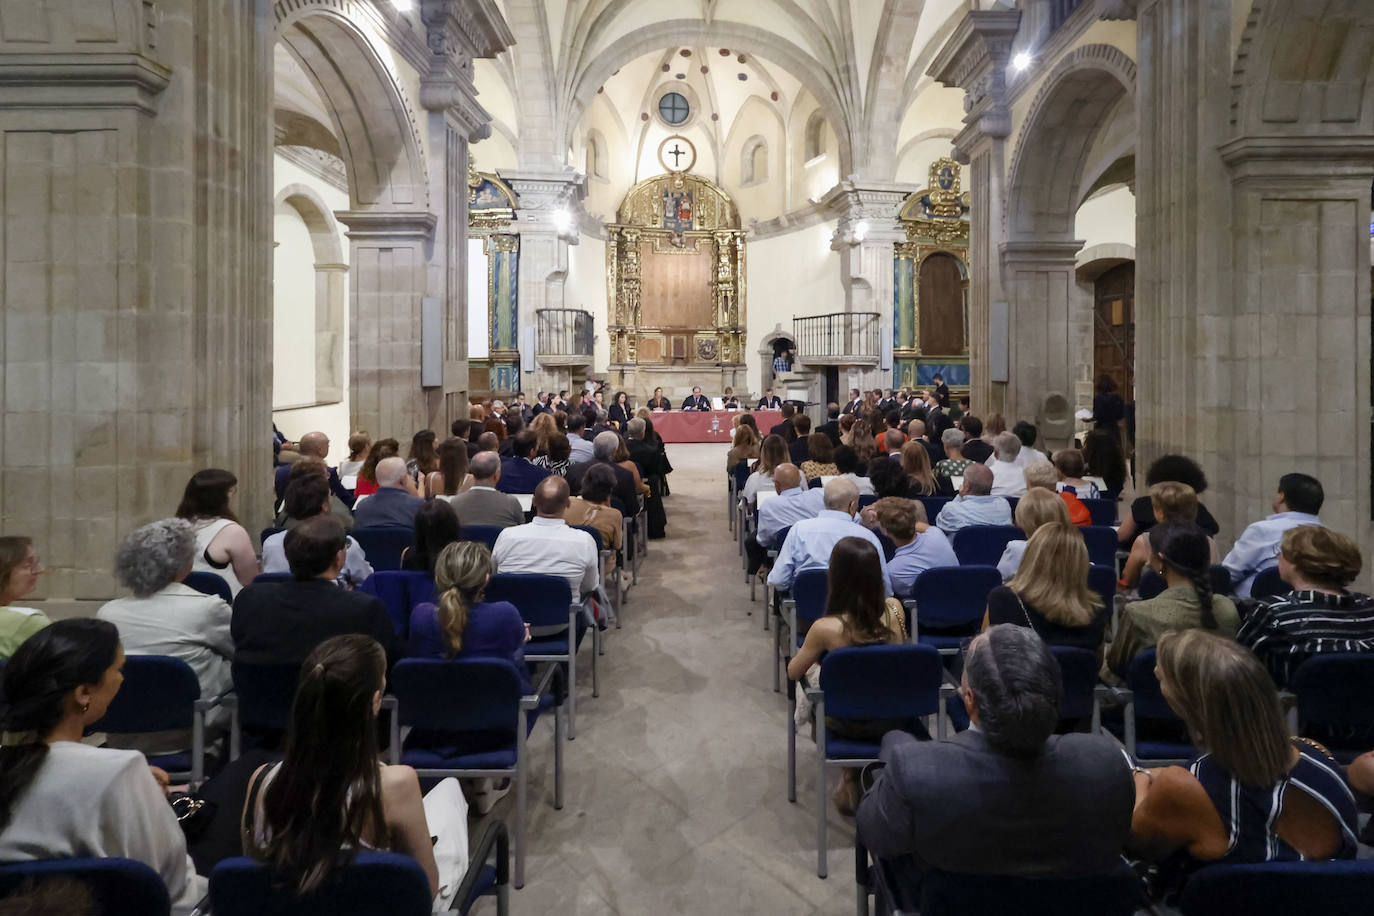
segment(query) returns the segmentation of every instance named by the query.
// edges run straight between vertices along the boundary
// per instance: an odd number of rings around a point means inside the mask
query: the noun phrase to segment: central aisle
[[[830,878],[815,877],[814,745],[806,735],[798,743],[798,803],[788,804],[785,788],[785,694],[773,694],[770,670],[772,633],[762,631],[763,591],[752,606],[736,546],[727,526],[723,444],[668,445],[673,471],[667,501],[668,539],[652,542],[637,586],[631,589],[622,630],[609,632],[601,669],[601,697],[592,700],[590,672],[580,659],[577,739],[566,745],[564,810],[551,807],[551,730],[542,722],[533,737],[527,887],[512,894],[513,913],[648,914],[845,914],[854,910],[852,825],[830,810]],[[480,912],[495,912],[489,901]]]

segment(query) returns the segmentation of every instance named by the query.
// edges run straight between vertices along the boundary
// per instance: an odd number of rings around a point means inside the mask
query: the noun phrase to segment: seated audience
[[[570,500],[568,483],[562,478],[552,476],[540,482],[535,491],[533,503],[537,515],[527,524],[505,528],[497,539],[492,554],[498,573],[546,574],[563,577],[569,583],[572,601],[576,602],[596,590],[599,580],[599,557],[593,540],[587,533],[570,528],[564,519]]]
[[[237,478],[232,472],[220,469],[206,469],[195,473],[187,483],[181,502],[175,514],[191,523],[195,539],[196,555],[193,568],[197,571],[212,573],[224,579],[233,595],[260,573],[260,566],[251,538],[230,509],[230,500],[237,487]]]
[[[572,411],[567,418],[567,436],[569,440],[569,464],[573,465],[592,460],[593,456],[592,442],[584,435],[586,424],[585,418],[580,411]]]
[[[890,428],[883,433],[881,455],[899,458],[902,448],[906,443],[906,436],[900,429]]]
[[[877,550],[886,594],[892,594],[891,580],[880,542],[874,534],[854,519],[858,510],[859,492],[852,482],[842,477],[828,482],[823,489],[824,509],[814,518],[800,520],[793,525],[781,547],[778,557],[767,579],[768,584],[776,589],[790,590],[798,573],[808,569],[828,568],[831,553],[836,543],[843,537],[857,537],[867,541]]]
[[[489,452],[496,454],[500,457],[499,452],[500,439],[493,433],[489,432],[483,432],[478,436],[477,445],[478,452]]]
[[[1076,528],[1062,518],[1039,527],[1029,540],[1019,569],[1007,585],[997,587],[989,593],[984,627],[1003,623],[1029,627],[1048,643],[1097,650],[1102,644],[1109,611],[1100,597],[1088,587],[1089,557],[1083,537]]]
[[[824,508],[824,495],[822,490],[803,487],[799,469],[787,462],[774,468],[773,481],[776,498],[767,500],[759,505],[758,521],[755,536],[745,541],[748,563],[747,570],[750,575],[763,574],[767,562],[766,553],[769,548],[780,547],[776,540],[783,530],[804,519],[816,518]]]
[[[302,457],[290,466],[287,485],[287,489],[298,479],[309,476],[314,476],[329,484],[328,469],[320,459],[313,457]],[[353,527],[354,522],[351,510],[348,504],[341,500],[331,487],[329,491],[329,513],[338,519],[348,530]],[[279,510],[273,520],[274,527],[285,527],[288,516],[285,504],[285,490],[280,499]]]
[[[1091,524],[1091,513],[1074,493],[1058,491],[1059,475],[1054,465],[1048,460],[1031,462],[1023,467],[1023,477],[1027,493],[1036,489],[1042,489],[1050,493],[1055,493],[1066,508],[1070,523],[1077,526],[1085,526]]]
[[[1289,529],[1302,525],[1322,525],[1318,515],[1324,500],[1323,488],[1319,481],[1307,474],[1292,473],[1282,476],[1272,504],[1273,514],[1248,526],[1236,541],[1222,562],[1236,587],[1235,594],[1239,597],[1249,597],[1255,576],[1260,572],[1276,565],[1283,533]]]
[[[501,460],[495,451],[483,451],[473,457],[470,463],[474,483],[467,491],[447,498],[462,524],[507,527],[524,523],[524,512],[515,496],[499,491],[498,485],[501,474]]]
[[[937,445],[929,439],[930,429],[925,422],[919,419],[913,419],[907,423],[907,432],[912,442],[919,443],[927,453],[928,463],[932,468],[940,461],[945,460],[946,456],[942,441]]]
[[[1137,769],[1132,845],[1135,853],[1157,860],[1181,851],[1194,863],[1241,864],[1280,861],[1354,859],[1357,853],[1358,809],[1339,765],[1322,746],[1289,736],[1276,689],[1258,659],[1245,648],[1216,634],[1191,629],[1160,636],[1156,670],[1164,698],[1185,723],[1195,745],[1204,753],[1188,768]]]
[[[790,402],[784,402],[780,410],[781,414],[781,421],[769,429],[769,434],[782,437],[786,443],[790,443],[797,438],[797,431],[793,421],[796,414],[796,406]]]
[[[735,427],[731,450],[727,452],[727,472],[731,471],[742,462],[758,460],[760,443],[756,430],[752,425],[741,423]]]
[[[345,460],[340,462],[337,468],[338,476],[356,478],[366,460],[367,454],[371,446],[370,436],[364,431],[355,431],[348,438],[349,457]]]
[[[645,481],[638,466],[632,458],[626,439],[623,435],[616,433],[617,438],[615,450],[612,454],[611,459],[615,464],[631,474],[636,489],[637,497],[648,497],[651,492],[651,488]]]
[[[1329,653],[1374,652],[1374,597],[1348,589],[1361,571],[1362,559],[1358,546],[1347,536],[1323,527],[1306,525],[1290,529],[1284,533],[1278,565],[1281,578],[1294,589],[1289,595],[1261,598],[1239,627],[1236,640],[1250,648],[1266,666],[1278,687],[1285,688],[1300,665],[1315,655]]]
[[[881,551],[866,540],[847,535],[836,542],[828,559],[829,571],[825,614],[808,628],[802,645],[788,663],[787,674],[790,679],[816,685],[819,679],[819,663],[827,652],[843,648],[906,642],[905,617],[901,604],[895,598],[884,598],[880,565]],[[827,718],[826,730],[843,737],[875,739],[891,727],[902,728],[901,722],[846,721]],[[852,817],[861,795],[858,768],[847,768],[832,798],[841,814]]]
[[[1153,527],[1148,536],[1151,548],[1150,567],[1164,578],[1168,587],[1155,598],[1126,604],[1120,615],[1113,640],[1108,648],[1102,673],[1104,680],[1119,683],[1129,663],[1138,653],[1155,645],[1164,632],[1200,628],[1231,638],[1236,634],[1239,620],[1235,605],[1229,598],[1212,594],[1210,574],[1211,546],[1206,534],[1195,525],[1164,524]]]
[[[857,457],[859,466],[865,466],[878,452],[877,443],[868,420],[858,418],[854,423],[847,446],[853,450]]]
[[[427,495],[422,485],[426,476],[439,470],[439,465],[436,447],[437,435],[433,430],[423,429],[413,435],[406,461],[406,470],[415,484],[420,495]]]
[[[617,462],[614,458],[621,445],[620,435],[613,430],[607,430],[597,435],[593,441],[593,461],[571,466],[567,479],[571,492],[575,494],[580,492],[582,478],[588,468],[597,463],[604,464],[612,468],[617,480],[613,495],[630,514],[637,513],[639,505],[639,490],[635,475]]]
[[[963,455],[965,436],[964,432],[956,428],[952,428],[944,431],[941,435],[941,444],[944,450],[944,457],[935,465],[934,470],[936,476],[948,479],[954,477],[961,477],[968,466],[973,462]]]
[[[284,548],[285,533],[307,519],[323,515],[332,515],[333,501],[325,483],[316,475],[294,480],[287,488],[285,502],[285,531],[276,532],[262,542],[262,572],[267,573],[285,573],[290,571]],[[374,572],[360,544],[350,536],[346,536],[346,561],[337,584],[347,588],[358,588]]]
[[[1200,466],[1189,458],[1179,455],[1165,455],[1153,462],[1147,471],[1146,484],[1148,488],[1160,483],[1173,482],[1189,486],[1194,492],[1196,506],[1196,525],[1212,537],[1216,537],[1220,526],[1200,501],[1200,497],[1207,487],[1207,480]],[[1123,545],[1133,544],[1138,535],[1147,532],[1157,523],[1153,508],[1152,498],[1148,492],[1136,498],[1131,504],[1129,516],[1123,520],[1118,532],[1119,543]],[[1108,437],[1114,447],[1116,441]],[[1108,486],[1110,491],[1112,485],[1109,479]]]
[[[512,449],[511,456],[503,459],[500,478],[496,487],[502,492],[513,494],[533,493],[537,484],[550,475],[550,471],[533,463],[531,459],[535,457],[537,442],[536,436],[532,431],[523,430],[511,437]]]
[[[597,464],[587,469],[582,478],[581,495],[571,498],[564,516],[565,522],[572,527],[585,526],[593,528],[599,532],[603,547],[614,552],[606,561],[605,574],[608,582],[613,582],[617,563],[616,556],[623,546],[623,515],[611,505],[611,495],[616,483],[615,474],[609,466]]]
[[[1101,499],[1101,492],[1096,484],[1083,478],[1086,467],[1082,451],[1071,448],[1058,450],[1053,457],[1053,463],[1059,478],[1055,488],[1059,493],[1070,492],[1080,499]]]
[[[934,523],[947,534],[952,534],[961,528],[969,526],[1009,525],[1013,522],[1009,503],[1003,497],[990,495],[994,473],[984,465],[972,464],[965,471],[962,488],[957,496],[942,507]]]
[[[1119,441],[1104,430],[1093,430],[1087,435],[1083,445],[1083,453],[1086,466],[1085,470],[1087,475],[1102,478],[1107,489],[1102,493],[1102,497],[1114,500],[1119,498],[1127,477],[1126,459]]]
[[[421,494],[427,498],[451,497],[472,487],[473,479],[468,470],[469,458],[468,446],[465,440],[457,437],[451,437],[440,444],[437,451],[438,469],[424,477]]]
[[[356,528],[385,526],[412,527],[415,515],[425,501],[412,494],[413,483],[402,460],[394,456],[385,459],[377,465],[376,472],[378,490],[366,499],[356,504],[354,519]]]
[[[414,518],[414,538],[413,545],[404,549],[400,559],[400,569],[433,573],[435,561],[442,550],[449,545],[459,541],[461,532],[458,518],[451,504],[447,500],[436,499],[425,502]]]
[[[1016,423],[1010,432],[1018,438],[1022,445],[1017,461],[1024,467],[1034,462],[1049,460],[1048,456],[1042,451],[1034,447],[1039,436],[1038,429],[1035,425],[1023,420]]]
[[[889,732],[883,739],[880,758],[885,765],[857,808],[857,835],[890,875],[903,912],[915,912],[922,878],[927,869],[965,875],[1076,876],[1112,873],[1121,867],[1121,850],[1129,836],[1134,798],[1130,764],[1111,737],[1074,733],[1056,736],[1062,690],[1059,666],[1044,640],[1026,627],[996,625],[973,639],[965,655],[959,694],[973,726],[946,741],[920,741],[902,732]]]
[[[986,462],[993,454],[992,444],[984,438],[984,427],[982,422],[977,416],[966,415],[962,418],[960,428],[964,431],[965,441],[961,452],[962,458],[981,464]]]
[[[1072,524],[1064,503],[1058,496],[1047,490],[1038,487],[1029,489],[1019,501],[1014,512],[1015,525],[1025,534],[1025,539],[1012,540],[1006,546],[997,566],[1004,582],[1009,581],[1018,571],[1030,537],[1042,526],[1053,523]]]
[[[858,479],[866,479],[878,498],[894,497],[912,499],[918,495],[912,480],[903,468],[901,462],[885,455],[878,455],[871,460],[867,469],[867,477]]]
[[[308,432],[300,438],[298,447],[299,457],[316,459],[324,468],[331,491],[340,501],[345,508],[351,508],[355,496],[341,483],[340,472],[327,466],[330,441],[327,435],[322,432]],[[274,487],[276,498],[280,501],[283,497],[294,467],[290,465],[277,468],[274,474]],[[350,449],[354,442],[350,437]]]
[[[810,449],[811,421],[810,417],[803,413],[797,413],[792,422],[796,437],[789,443],[789,452],[792,464],[800,468],[810,457]]]
[[[508,459],[517,453],[515,438],[519,433],[525,430],[522,414],[518,410],[510,409],[501,417],[506,434],[500,441],[497,451],[503,459]]]
[[[834,450],[834,463],[840,472],[839,479],[843,479],[851,483],[858,491],[860,495],[877,495],[872,482],[867,478],[859,475],[860,469],[865,468],[872,456],[864,458],[851,446],[843,445]]]
[[[817,428],[817,432],[824,434],[831,441],[832,447],[838,446],[840,442],[840,424],[841,408],[836,402],[830,402],[827,406],[827,420]]]
[[[82,741],[87,727],[101,719],[121,686],[124,654],[115,625],[101,620],[74,618],[54,622],[21,645],[5,666],[1,682],[4,699],[0,712],[4,736],[0,744],[0,862],[19,862],[73,857],[128,858],[151,867],[165,883],[176,914],[189,914],[208,889],[205,879],[196,875],[181,828],[167,801],[168,774],[148,766],[141,752],[92,746]]]
[[[125,538],[114,555],[114,575],[133,595],[106,602],[96,614],[97,618],[115,625],[126,654],[168,656],[184,660],[196,675],[202,699],[217,698],[232,688],[230,665],[235,654],[230,629],[232,610],[219,596],[202,594],[181,582],[191,572],[196,541],[189,524],[181,519],[166,519],[138,528]],[[211,727],[228,725],[227,709],[219,707],[211,711],[208,720]],[[184,741],[165,751],[142,742],[138,747],[146,752],[168,752],[191,746]]]
[[[320,644],[304,662],[291,711],[283,761],[262,765],[252,776],[241,816],[245,853],[269,864],[292,894],[306,894],[328,882],[334,870],[349,862],[352,850],[371,849],[397,852],[412,857],[425,873],[438,910],[452,899],[467,863],[445,859],[442,869],[437,852],[454,847],[466,849],[466,826],[456,779],[445,779],[423,798],[419,780],[412,767],[379,764],[377,712],[386,683],[387,660],[381,646],[363,635],[336,636]]]
[[[30,538],[21,536],[0,536],[0,660],[10,657],[25,640],[49,624],[49,618],[39,610],[15,605],[36,589],[39,575],[44,571]]]
[[[247,585],[234,601],[231,625],[236,661],[257,666],[296,666],[324,640],[337,635],[355,633],[375,637],[386,650],[389,665],[403,655],[403,648],[379,597],[337,587],[336,583],[346,563],[346,536],[340,523],[326,514],[305,520],[284,535],[284,550],[294,580],[287,582],[265,582]]]
[[[755,505],[757,494],[760,490],[773,488],[773,474],[775,468],[790,461],[786,442],[782,437],[771,434],[762,441],[759,460],[755,463],[740,495],[751,508]]]
[[[376,493],[379,487],[376,475],[376,467],[385,459],[399,456],[400,450],[399,442],[393,438],[384,438],[373,443],[359,472],[355,488],[355,497],[369,496]],[[412,479],[407,487],[410,492],[415,493],[414,481]]]
[[[944,532],[928,524],[924,506],[921,501],[889,497],[880,499],[871,506],[863,510],[863,523],[870,528],[874,525],[894,542],[896,550],[888,566],[894,593],[899,598],[908,597],[917,577],[927,569],[935,567],[958,566],[959,562]]]
[[[951,497],[955,494],[947,477],[937,477],[933,472],[929,456],[923,440],[915,439],[901,447],[900,454],[901,465],[912,485],[912,496],[938,496]]]
[[[664,474],[658,448],[647,441],[647,421],[637,417],[627,422],[626,441],[626,449],[636,471],[644,482]]]
[[[1162,523],[1196,525],[1199,505],[1196,494],[1188,484],[1171,481],[1164,481],[1150,486],[1148,495],[1155,525]],[[1120,584],[1129,589],[1137,586],[1142,571],[1148,563],[1151,553],[1148,533],[1142,533],[1136,537],[1122,571]],[[1216,546],[1211,543],[1211,562],[1215,564],[1217,557]]]
[[[567,435],[560,432],[555,432],[549,437],[546,451],[537,455],[531,460],[534,465],[561,477],[565,477],[570,467],[572,454],[571,443]],[[548,413],[541,416],[550,416]]]
[[[1021,441],[1014,434],[1005,432],[998,435],[994,444],[994,456],[985,464],[993,473],[993,482],[990,495],[1005,497],[1018,497],[1025,492],[1026,484],[1023,470],[1026,464],[1020,457],[1023,447]]]
[[[799,467],[805,479],[809,481],[825,476],[836,476],[840,473],[833,460],[835,446],[826,432],[816,432],[807,437],[808,458]]]

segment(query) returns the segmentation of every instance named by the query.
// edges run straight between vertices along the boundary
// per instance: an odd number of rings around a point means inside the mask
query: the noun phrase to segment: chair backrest
[[[1286,595],[1292,591],[1292,587],[1281,579],[1277,566],[1273,566],[1260,571],[1254,579],[1251,590],[1251,597],[1257,598]]]
[[[402,552],[413,545],[414,533],[412,528],[401,526],[355,527],[350,533],[363,550],[370,565],[376,570],[400,570]]]
[[[1211,865],[1196,871],[1185,884],[1180,900],[1181,911],[1186,916],[1212,916],[1219,913],[1243,913],[1247,916],[1291,916],[1298,913],[1324,913],[1337,914],[1367,912],[1374,897],[1374,859],[1285,862],[1241,865]]]
[[[798,632],[795,636],[802,637],[814,621],[825,615],[828,592],[828,573],[825,568],[802,570],[795,578],[790,593],[796,604]]]
[[[1018,505],[1020,497],[1018,496],[1008,496],[1003,498],[1005,498],[1008,504],[1013,517],[1014,519],[1015,512]]]
[[[604,542],[600,531],[589,525],[577,525],[572,527],[576,530],[581,530],[591,535],[598,552],[604,549]]]
[[[1138,719],[1156,719],[1176,722],[1180,720],[1163,697],[1158,680],[1154,672],[1156,665],[1156,649],[1152,647],[1138,653],[1128,664],[1126,674],[1126,685],[1134,695],[1135,714]]]
[[[915,644],[877,645],[837,649],[828,652],[821,662],[820,685],[826,696],[826,715],[846,719],[903,719],[927,716],[936,712],[940,703],[939,692],[943,677],[942,657],[934,647]]]
[[[1298,696],[1299,719],[1303,726],[1320,725],[1365,729],[1374,724],[1374,655],[1354,653],[1335,653],[1313,656],[1301,664],[1290,680],[1288,689]]]
[[[276,534],[283,532],[285,529],[280,527],[270,526],[262,529],[260,533],[259,545],[263,544],[267,540]]]
[[[1090,913],[1096,916],[1131,916],[1143,902],[1139,890],[1139,878],[1125,870],[1107,875],[1061,878],[976,875],[961,875],[929,869],[924,872],[920,895],[920,916],[950,916],[970,914],[1015,914],[1019,916],[1061,916],[1066,913]],[[1234,912],[1225,908],[1213,912]]]
[[[951,544],[961,565],[996,566],[1009,542],[1026,538],[1024,532],[1014,526],[968,526],[955,531]]]
[[[161,877],[148,864],[121,858],[56,858],[0,865],[0,899],[9,898],[31,886],[39,886],[46,881],[59,879],[72,880],[88,888],[101,916],[166,916],[170,911],[169,894]]]
[[[874,532],[878,539],[882,548],[885,560],[891,562],[895,554],[896,548],[895,542],[886,534],[880,530]]]
[[[1094,690],[1097,685],[1100,663],[1096,652],[1084,648],[1056,645],[1051,645],[1050,649],[1060,666],[1063,686],[1060,711],[1062,719],[1081,719],[1089,717],[1092,712]]]
[[[809,480],[808,489],[814,489],[821,488],[824,486],[824,482],[820,477]]]
[[[734,478],[737,491],[742,491],[747,483],[750,474],[748,461],[744,460],[735,465],[731,472]]]
[[[209,884],[211,906],[215,916],[314,916],[326,913],[341,916],[425,916],[431,912],[432,903],[427,876],[413,857],[399,853],[381,852],[360,852],[351,864],[339,868],[324,886],[308,895],[296,896],[291,889],[280,885],[272,869],[250,858],[238,857],[222,860],[211,873]]]
[[[1088,576],[1088,584],[1090,589],[1101,597],[1104,603],[1104,609],[1107,614],[1111,613],[1116,594],[1117,582],[1115,567],[1108,565],[1091,564],[1089,569]]]
[[[948,497],[930,496],[923,496],[916,499],[922,503],[926,513],[928,523],[933,524],[940,511],[952,500]]]
[[[485,544],[489,550],[494,550],[496,542],[503,528],[499,526],[487,525],[461,525],[460,540],[476,542]]]
[[[193,704],[200,698],[201,688],[195,673],[185,661],[174,657],[128,655],[123,670],[124,682],[110,704],[104,717],[89,727],[93,731],[101,731],[119,734],[131,734],[190,728],[193,722]]]
[[[514,664],[506,659],[469,657],[450,660],[424,659],[401,659],[393,669],[390,684],[391,693],[396,697],[399,720],[401,726],[448,733],[481,732],[507,734],[513,747],[522,688],[519,674]]]
[[[1112,527],[1093,525],[1078,528],[1084,538],[1089,553],[1090,563],[1114,568],[1118,540],[1116,531]]]
[[[567,626],[572,595],[568,581],[564,577],[541,574],[521,574],[499,573],[491,577],[485,590],[485,600],[489,602],[508,601],[516,606],[525,622],[537,627]]]
[[[876,494],[864,494],[859,496],[858,507],[862,509],[875,503],[878,498]]]
[[[1156,597],[1167,588],[1167,582],[1162,576],[1151,569],[1147,567],[1142,569],[1137,585],[1137,592],[1140,600],[1147,600]]]
[[[227,581],[217,574],[203,571],[193,571],[183,580],[183,584],[203,594],[221,597],[226,603],[233,603],[233,594]]]
[[[278,573],[262,573],[254,578],[252,584],[259,584],[289,582],[295,578],[291,572],[280,572]]]
[[[407,570],[383,570],[372,573],[360,586],[360,591],[374,595],[382,601],[397,634],[404,640],[408,635],[410,614],[415,606],[426,601],[433,601],[435,588],[432,576],[427,572]]]
[[[763,546],[780,550],[790,532],[792,525],[781,529],[775,536],[772,544]]]
[[[1111,527],[1117,523],[1117,501],[1101,498],[1080,498],[1080,502],[1089,510],[1091,526],[1102,526]]]
[[[237,699],[241,724],[251,728],[283,730],[287,727],[299,675],[299,665],[263,666],[246,664],[235,661],[231,667],[232,678]]]
[[[918,624],[922,631],[929,627],[944,628],[980,621],[986,612],[988,595],[991,590],[1002,584],[1001,576],[996,567],[989,565],[971,565],[955,567],[938,567],[927,569],[917,576],[910,595],[916,604]]]

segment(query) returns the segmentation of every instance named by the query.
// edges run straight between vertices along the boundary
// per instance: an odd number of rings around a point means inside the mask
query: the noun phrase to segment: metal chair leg
[[[817,876],[823,879],[827,877],[827,806],[828,802],[827,793],[826,735],[824,721],[824,700],[823,695],[816,704],[817,768]]]
[[[797,682],[789,680],[788,685],[788,700],[787,733],[788,740],[787,755],[787,786],[788,802],[796,803],[796,736],[795,719]]]
[[[513,885],[518,889],[524,887],[526,796],[526,772],[527,768],[525,735],[526,729],[523,713],[517,720],[516,804],[516,811],[514,829],[515,861]]]

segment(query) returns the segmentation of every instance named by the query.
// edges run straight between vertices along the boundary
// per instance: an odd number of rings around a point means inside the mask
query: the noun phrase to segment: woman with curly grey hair
[[[96,616],[117,626],[126,654],[171,656],[185,661],[194,671],[201,686],[201,697],[219,696],[232,687],[230,668],[235,648],[230,633],[231,607],[219,597],[200,593],[181,582],[192,570],[196,547],[193,525],[184,519],[172,518],[147,524],[127,535],[115,554],[115,575],[134,595],[107,602]],[[156,747],[138,747],[148,753],[168,752],[163,741]],[[226,724],[216,718],[223,710],[213,709],[209,722],[212,726]],[[186,743],[167,735],[177,750]]]

